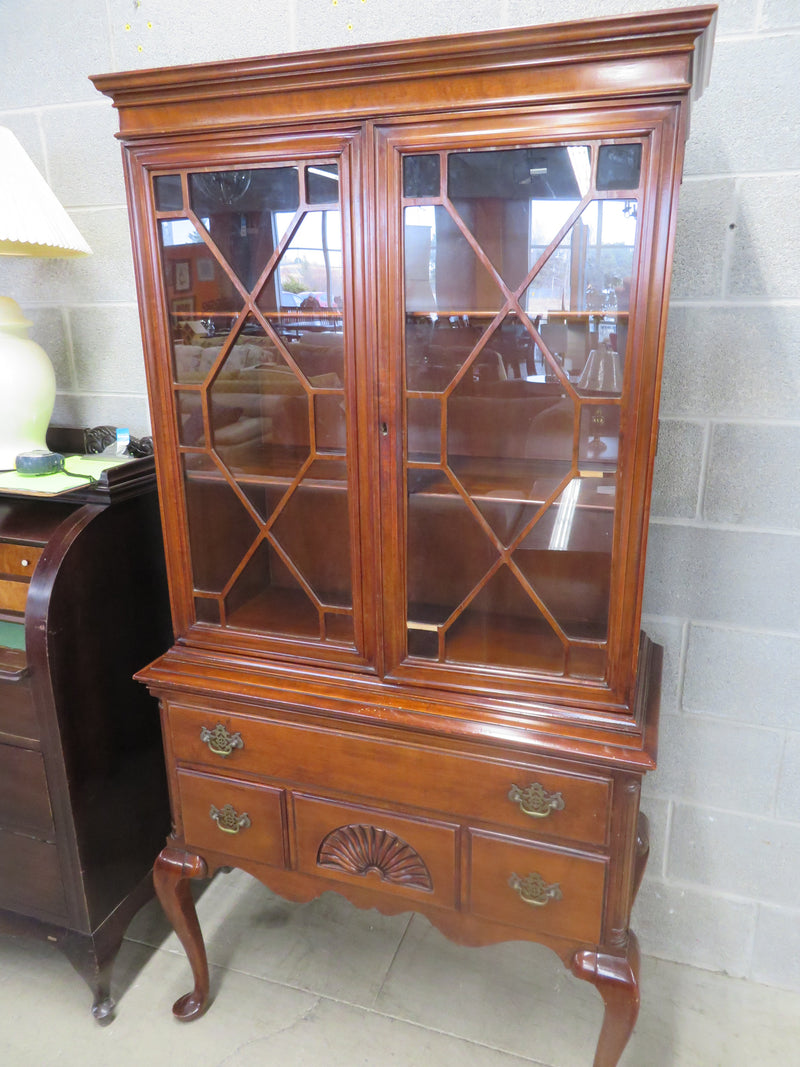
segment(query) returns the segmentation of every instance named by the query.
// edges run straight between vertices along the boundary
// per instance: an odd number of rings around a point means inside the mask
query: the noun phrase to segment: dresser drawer
[[[0,542],[0,575],[11,575],[24,577],[29,579],[43,551],[43,547],[36,547],[28,545],[10,542]]]
[[[0,579],[0,610],[12,612],[24,612],[28,594],[29,582],[21,580],[17,581]]]
[[[184,835],[187,845],[275,866],[285,866],[283,803],[283,792],[278,789],[247,784],[219,776],[210,776],[179,772],[178,777]]]
[[[0,678],[0,734],[35,740],[39,739],[39,729],[33,699],[30,677],[24,675],[14,680]]]
[[[26,831],[40,835],[53,835],[53,822],[43,760],[40,753],[26,749],[3,744],[0,748],[0,825],[7,829]]]
[[[543,763],[510,763],[328,731],[173,705],[169,711],[171,739],[177,761],[236,769],[320,789],[363,797],[379,796],[388,803],[439,811],[471,821],[494,823],[532,833],[601,845],[607,843],[611,794],[611,781],[599,776],[573,775],[548,767]]]
[[[393,894],[413,898],[425,897],[430,903],[452,907],[455,901],[457,828],[446,824],[412,819],[372,809],[340,804],[296,794],[293,799],[298,868],[304,872],[389,891]]]
[[[544,848],[516,839],[474,831],[470,835],[470,861],[469,906],[472,912],[481,917],[542,932],[553,936],[597,943],[601,933],[607,863],[603,859],[576,855],[554,849]]]
[[[66,907],[59,861],[55,844],[50,843],[0,829],[0,907],[23,914],[55,921],[64,921],[66,917]]]

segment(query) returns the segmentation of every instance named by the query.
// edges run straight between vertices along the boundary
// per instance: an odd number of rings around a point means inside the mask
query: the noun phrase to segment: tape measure
[[[38,476],[56,473],[64,469],[64,455],[43,450],[35,450],[17,455],[15,463],[17,473],[24,476]]]

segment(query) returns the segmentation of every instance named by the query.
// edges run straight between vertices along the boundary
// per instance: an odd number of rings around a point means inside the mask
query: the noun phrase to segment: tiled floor
[[[0,1064],[4,1067],[184,1067],[483,1067],[589,1067],[602,1015],[600,996],[588,984],[572,979],[555,956],[536,945],[515,943],[473,950],[452,945],[421,917],[387,917],[357,910],[332,893],[306,905],[287,905],[245,874],[219,874],[200,897],[198,908],[212,967],[213,1006],[203,1018],[186,1025],[171,1018],[170,1004],[191,986],[188,966],[155,901],[135,918],[115,968],[116,1019],[101,1028],[89,1015],[91,996],[60,953],[37,941],[0,937]],[[643,1003],[639,1021],[621,1067],[786,1067],[800,1062],[800,996],[645,957],[642,969]]]

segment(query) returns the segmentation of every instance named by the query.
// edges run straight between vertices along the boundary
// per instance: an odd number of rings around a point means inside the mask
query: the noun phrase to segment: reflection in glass
[[[160,221],[161,253],[172,342],[175,381],[182,384],[194,384],[204,380],[232,323],[243,307],[244,300],[202,236],[188,218]]]
[[[438,155],[426,154],[403,157],[403,196],[409,198],[415,198],[438,197],[440,189],[440,160]]]
[[[293,167],[189,174],[189,190],[192,209],[225,259],[247,290],[251,290],[262,273],[283,233],[289,219],[299,206],[298,170]]]
[[[183,211],[183,197],[181,176],[178,174],[156,176],[153,180],[154,194],[157,211]]]
[[[307,199],[310,204],[337,203],[339,199],[339,172],[337,164],[317,164],[306,168],[306,189]]]
[[[598,158],[597,189],[601,191],[622,190],[637,190],[640,181],[642,152],[642,143],[603,145],[599,147]]]
[[[620,418],[631,285],[637,236],[637,201],[591,199],[591,152],[588,147],[548,146],[405,158],[402,190],[408,199],[441,198],[438,163],[447,160],[445,202],[404,205],[407,489],[407,654],[428,662],[470,666],[483,664],[598,679],[605,676]]]

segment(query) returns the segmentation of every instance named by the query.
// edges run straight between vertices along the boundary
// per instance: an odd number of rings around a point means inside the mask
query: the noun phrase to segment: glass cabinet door
[[[406,660],[412,664],[454,668],[478,667],[600,680],[605,677],[614,555],[621,408],[628,374],[629,310],[638,254],[643,142],[578,141],[441,151],[406,151],[399,174],[404,293],[400,369],[404,386],[404,481]]]
[[[347,314],[340,161],[324,159],[210,171],[187,168],[154,176],[153,187],[172,364],[174,406],[188,533],[194,618],[198,623],[334,648],[355,646],[352,485],[349,473]]]

